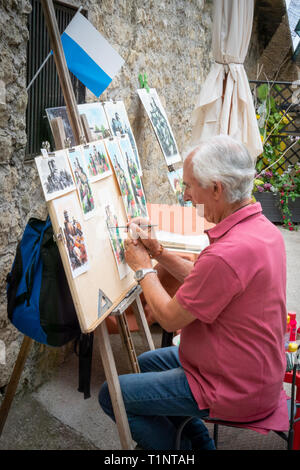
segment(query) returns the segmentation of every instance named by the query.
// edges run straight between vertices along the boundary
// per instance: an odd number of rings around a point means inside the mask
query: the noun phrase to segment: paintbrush
[[[122,228],[127,228],[128,230],[129,226],[109,226],[107,227],[111,229]],[[138,225],[137,223],[138,227],[143,228],[141,227],[146,228],[156,227],[159,225]]]

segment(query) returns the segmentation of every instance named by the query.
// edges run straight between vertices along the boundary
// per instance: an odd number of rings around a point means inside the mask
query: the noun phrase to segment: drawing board
[[[120,250],[117,244],[117,253],[113,246],[113,236],[108,229],[106,208],[109,204],[111,210],[113,225],[117,222],[120,227],[126,226],[127,218],[118,184],[114,173],[107,177],[91,183],[92,191],[95,197],[95,216],[84,220],[77,190],[47,203],[54,232],[59,241],[57,242],[81,328],[84,333],[93,331],[125,297],[136,284],[133,278],[133,271],[127,266],[118,264],[116,257],[120,255]],[[73,273],[76,269],[76,262],[74,253],[70,253],[67,238],[70,234],[74,238],[77,233],[77,254],[80,258],[81,252],[84,267],[80,273]],[[115,237],[119,246],[127,235],[125,229],[120,228]],[[70,261],[72,257],[74,270]],[[84,243],[84,249],[79,245]],[[67,210],[68,221],[66,221],[66,214]]]

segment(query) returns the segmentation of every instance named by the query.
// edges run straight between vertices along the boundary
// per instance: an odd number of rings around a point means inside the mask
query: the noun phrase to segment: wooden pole
[[[55,12],[52,0],[41,0],[45,19],[56,66],[57,71],[65,102],[70,124],[72,129],[76,145],[81,144],[84,136],[84,132],[82,126],[72,85],[63,49],[56,19]]]
[[[95,331],[95,336],[97,340],[99,349],[108,386],[113,408],[117,426],[118,428],[120,440],[123,450],[133,450],[133,443],[128,421],[122,395],[117,371],[111,346],[107,326],[104,320],[97,328]]]
[[[0,437],[1,435],[12,403],[16,390],[27,358],[33,341],[33,340],[25,335],[16,361],[11,378],[6,390],[5,396],[2,403],[0,410]]]

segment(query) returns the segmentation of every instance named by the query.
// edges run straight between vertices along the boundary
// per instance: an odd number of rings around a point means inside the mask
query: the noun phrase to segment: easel
[[[68,115],[76,145],[89,141],[88,137],[84,132],[85,127],[80,118],[77,107],[65,58],[63,51],[57,24],[52,0],[41,0],[56,66],[66,105]],[[119,383],[118,375],[106,324],[103,320],[94,331],[103,365],[105,375],[108,385],[121,444],[123,449],[133,449],[133,443]],[[154,347],[151,335],[145,316],[140,297],[141,290],[140,286],[134,286],[127,294],[120,304],[112,312],[116,317],[121,337],[126,348],[133,371],[139,373],[139,368],[131,335],[127,322],[125,311],[130,305],[133,310],[138,325],[146,346],[153,351]],[[5,396],[0,409],[0,437],[4,427],[20,378],[33,341],[31,338],[25,336],[23,340]],[[56,131],[59,141],[58,149],[65,143],[61,123],[57,122]]]

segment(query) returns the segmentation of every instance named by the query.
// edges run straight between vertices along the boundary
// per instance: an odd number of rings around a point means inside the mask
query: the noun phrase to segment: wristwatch
[[[144,278],[146,274],[150,273],[154,273],[157,274],[157,270],[151,268],[147,268],[145,269],[141,269],[137,270],[134,274],[134,279],[138,282],[139,282]]]

